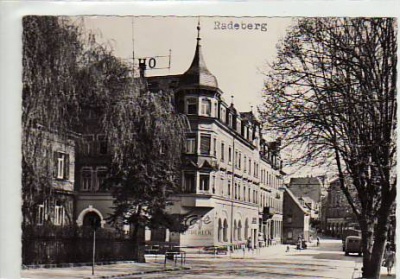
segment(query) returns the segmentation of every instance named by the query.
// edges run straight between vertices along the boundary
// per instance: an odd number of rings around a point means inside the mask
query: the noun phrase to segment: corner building
[[[278,188],[283,185],[280,155],[279,156],[280,141],[267,142],[262,138],[261,125],[251,112],[238,112],[232,104],[228,105],[222,98],[223,92],[219,89],[217,79],[207,68],[202,55],[201,40],[198,35],[194,58],[188,70],[181,75],[147,77],[149,91],[172,88],[175,93],[175,104],[178,112],[186,115],[189,121],[191,130],[187,133],[183,167],[181,175],[181,192],[171,197],[171,203],[168,207],[169,212],[183,216],[188,229],[185,233],[168,233],[167,240],[182,246],[197,247],[219,245],[217,246],[232,245],[237,248],[250,237],[253,245],[260,246],[270,243],[280,242],[282,227],[282,206],[283,198]]]

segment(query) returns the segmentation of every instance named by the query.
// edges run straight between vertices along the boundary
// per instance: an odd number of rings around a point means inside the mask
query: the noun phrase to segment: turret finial
[[[197,29],[198,33],[197,36],[197,40],[200,41],[201,40],[200,35],[200,29],[201,31],[200,22],[200,17],[198,17],[198,22]]]

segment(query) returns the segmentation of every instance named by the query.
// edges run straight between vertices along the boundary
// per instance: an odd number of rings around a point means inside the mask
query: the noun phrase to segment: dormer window
[[[211,101],[207,99],[203,99],[201,103],[201,113],[202,115],[211,116]]]
[[[226,109],[225,108],[221,106],[221,108],[220,117],[221,121],[226,122],[225,120],[226,114]]]
[[[231,127],[233,127],[233,117],[231,113],[229,113],[228,116],[228,125]]]
[[[193,115],[197,114],[197,99],[195,98],[188,98],[187,101],[187,114],[189,114]]]

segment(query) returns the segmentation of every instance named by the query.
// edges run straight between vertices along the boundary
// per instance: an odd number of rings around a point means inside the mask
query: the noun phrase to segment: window
[[[196,191],[195,178],[195,174],[193,173],[185,173],[184,176],[183,192],[191,193],[195,193]]]
[[[216,178],[214,174],[212,177],[212,194],[215,194],[216,192],[216,187],[215,189],[216,185]]]
[[[203,99],[201,103],[201,113],[202,115],[211,116],[211,101],[207,99]]]
[[[236,169],[237,167],[238,169],[238,152],[239,151],[235,150],[235,165],[234,163]]]
[[[214,157],[217,157],[217,140],[215,137],[213,140],[213,149],[214,153],[213,151]]]
[[[211,135],[205,134],[201,134],[200,143],[200,151],[201,155],[210,155],[211,147]]]
[[[238,161],[238,165],[239,171],[241,168],[241,155],[242,155],[240,151],[239,153]]]
[[[222,242],[222,230],[223,232],[222,222],[220,218],[218,220],[218,242]]]
[[[221,161],[224,161],[224,144],[225,143],[221,142]]]
[[[228,153],[228,163],[231,164],[232,162],[232,148],[233,147],[229,146]]]
[[[186,141],[186,153],[189,154],[194,154],[196,153],[196,149],[195,138],[187,138]]]
[[[237,239],[237,224],[236,220],[234,220],[234,224],[233,235],[233,240],[236,241]]]
[[[91,191],[92,189],[92,172],[91,168],[83,168],[81,174],[81,190],[84,191]]]
[[[94,139],[93,135],[84,135],[83,137],[81,149],[82,154],[88,155],[92,154],[93,150],[92,151]]]
[[[101,189],[105,187],[105,185],[103,185],[107,177],[107,169],[105,168],[99,168],[97,171],[97,185],[96,190],[97,190]]]
[[[60,205],[55,205],[54,223],[54,225],[63,225],[64,215],[64,207]]]
[[[55,173],[55,178],[60,179],[68,179],[69,177],[69,155],[61,152],[56,152],[54,153]]]
[[[98,135],[99,148],[98,153],[102,155],[106,155],[107,153],[107,140],[105,135]]]
[[[226,109],[223,107],[221,107],[220,118],[221,121],[226,122],[225,120],[226,114]]]
[[[239,220],[238,225],[238,240],[242,240],[242,225],[241,220]]]
[[[233,117],[231,113],[228,113],[228,122],[230,127],[234,126],[233,125]]]
[[[228,231],[229,227],[228,224],[227,219],[224,219],[223,228],[223,241],[226,242],[228,241]]]
[[[195,98],[188,98],[187,101],[187,113],[190,114],[197,114],[197,99]]]
[[[200,176],[200,191],[209,191],[209,179],[210,181],[209,175],[203,174],[201,175]]]
[[[287,239],[289,240],[293,239],[293,232],[292,231],[288,231],[287,235]]]
[[[234,196],[236,200],[238,197],[238,187],[237,183],[233,184],[235,185],[234,188]]]
[[[39,206],[38,204],[37,213],[37,224],[39,225],[43,225],[43,224],[45,220],[45,209],[44,204],[40,204]]]
[[[244,156],[244,170],[245,174],[247,171],[247,158],[248,157]]]
[[[249,159],[249,165],[248,163],[249,169],[248,167],[249,171],[249,175],[251,175],[251,169],[252,161],[253,160]]]
[[[288,224],[292,223],[292,215],[291,214],[287,216],[287,223],[290,223]]]

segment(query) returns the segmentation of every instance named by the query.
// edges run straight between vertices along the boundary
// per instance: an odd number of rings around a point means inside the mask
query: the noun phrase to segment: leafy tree
[[[109,182],[114,197],[115,211],[110,220],[116,224],[124,222],[133,226],[133,235],[136,240],[139,229],[145,226],[159,226],[163,223],[167,227],[170,219],[164,210],[167,203],[167,198],[169,194],[177,189],[185,128],[185,119],[174,110],[172,92],[162,91],[155,93],[147,91],[143,80],[134,78],[131,84],[117,94],[107,108],[104,120],[104,128],[108,135],[108,139],[113,156]],[[167,218],[159,218],[163,216]]]
[[[75,93],[75,75],[78,69],[78,60],[82,47],[79,38],[79,28],[69,24],[61,18],[46,16],[25,16],[23,20],[23,74],[22,111],[22,168],[23,224],[33,223],[35,219],[35,211],[36,205],[52,197],[52,169],[52,143],[58,139],[62,138],[66,139],[66,134],[74,117],[73,108],[77,108],[77,101]]]
[[[396,112],[397,21],[392,18],[300,18],[297,23],[278,46],[278,55],[266,77],[264,98],[265,102],[259,109],[266,127],[281,134],[288,145],[295,144],[302,146],[303,153],[297,158],[301,162],[310,162],[333,161],[336,165],[342,189],[359,222],[362,233],[363,257],[363,277],[379,278],[380,266],[388,229],[388,220],[393,208],[396,195],[396,143],[395,130],[397,121]],[[352,196],[345,181],[347,174],[351,179],[358,195]]]

